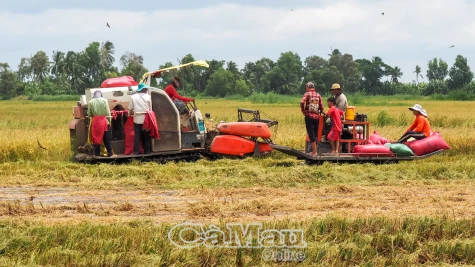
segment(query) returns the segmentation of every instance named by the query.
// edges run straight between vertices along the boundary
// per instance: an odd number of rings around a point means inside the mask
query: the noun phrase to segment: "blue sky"
[[[168,61],[175,62],[190,52],[196,59],[216,59],[233,60],[242,68],[246,62],[266,57],[276,60],[281,52],[290,51],[297,52],[303,60],[310,55],[318,55],[326,58],[332,47],[353,55],[355,59],[379,56],[389,65],[400,67],[404,73],[403,81],[409,82],[415,79],[414,68],[418,64],[422,67],[424,78],[428,61],[434,57],[441,58],[452,65],[456,56],[461,53],[475,70],[475,53],[472,48],[475,44],[475,1],[463,0],[388,0],[384,1],[366,0],[353,0],[313,1],[307,0],[285,1],[231,1],[204,0],[200,1],[185,0],[181,1],[94,1],[90,0],[74,1],[47,0],[43,1],[21,1],[3,0],[0,9],[0,62],[7,62],[15,70],[22,57],[29,57],[41,49],[51,56],[54,51],[80,51],[93,41],[112,41],[115,46],[116,66],[121,55],[128,51],[143,55],[145,67],[151,70]],[[110,29],[105,26],[106,22],[110,22]]]

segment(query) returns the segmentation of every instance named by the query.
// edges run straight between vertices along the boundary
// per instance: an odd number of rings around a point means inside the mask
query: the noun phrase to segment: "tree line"
[[[444,60],[435,58],[427,63],[427,71],[424,76],[419,65],[415,66],[413,73],[415,81],[411,83],[402,83],[398,80],[404,75],[400,67],[387,65],[380,57],[375,56],[370,59],[354,59],[351,54],[343,53],[336,49],[324,57],[313,55],[302,60],[297,53],[290,51],[281,53],[277,61],[264,57],[254,62],[245,63],[244,68],[240,70],[235,62],[215,59],[208,60],[210,68],[192,67],[183,68],[163,77],[160,81],[154,80],[152,85],[162,87],[170,82],[172,74],[181,77],[184,91],[191,96],[202,95],[221,97],[232,95],[240,95],[247,96],[255,92],[260,93],[270,92],[287,95],[298,95],[303,93],[304,84],[309,81],[313,81],[319,91],[329,89],[333,83],[339,83],[347,93],[359,92],[371,95],[383,95],[406,94],[421,95],[444,94],[459,90],[468,93],[475,93],[474,76],[465,57],[458,55],[451,69]],[[128,51],[119,58],[119,68],[115,66],[115,52],[113,42],[107,41],[102,43],[96,42],[91,43],[83,51],[77,52],[72,51],[64,52],[54,50],[50,58],[44,51],[39,51],[30,57],[21,58],[18,69],[14,72],[7,63],[0,63],[0,95],[4,100],[21,95],[31,96],[42,95],[83,94],[86,88],[100,87],[101,83],[108,78],[122,76],[132,76],[137,82],[147,70],[143,65],[143,56]],[[189,53],[178,62],[184,65],[196,59]],[[173,62],[167,62],[157,68],[173,67]]]

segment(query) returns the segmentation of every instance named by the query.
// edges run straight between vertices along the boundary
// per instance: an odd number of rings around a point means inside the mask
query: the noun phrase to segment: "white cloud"
[[[468,58],[471,64],[475,59],[470,46],[475,44],[475,22],[472,18],[475,8],[475,3],[462,0],[390,0],[386,1],[339,0],[326,2],[319,6],[295,7],[293,11],[287,8],[242,5],[238,4],[223,4],[194,9],[167,10],[162,8],[148,11],[65,9],[52,9],[34,14],[0,13],[0,35],[3,42],[0,46],[2,53],[0,61],[7,61],[13,67],[19,63],[21,57],[29,56],[39,50],[45,50],[50,56],[53,50],[83,50],[90,42],[110,40],[116,45],[116,60],[127,50],[144,56],[146,67],[152,69],[168,60],[176,63],[176,58],[192,53],[197,59],[219,59],[234,60],[242,67],[244,62],[266,56],[276,60],[280,53],[289,50],[299,53],[302,59],[312,54],[326,56],[330,47],[339,48],[342,52],[353,54],[355,58],[381,56],[388,64],[402,66],[405,81],[411,81],[415,61],[422,67],[426,66],[428,60],[435,57],[442,58],[451,63],[459,53]],[[447,48],[455,43],[456,49]],[[105,26],[107,21],[111,25],[110,29]]]

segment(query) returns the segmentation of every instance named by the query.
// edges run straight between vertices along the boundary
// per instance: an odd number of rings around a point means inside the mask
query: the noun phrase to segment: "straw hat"
[[[331,88],[328,90],[332,90],[341,89],[340,85],[336,83],[334,84],[333,84]]]

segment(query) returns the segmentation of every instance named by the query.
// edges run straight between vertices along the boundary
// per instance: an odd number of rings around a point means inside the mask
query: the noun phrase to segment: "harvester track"
[[[156,162],[161,164],[169,162],[193,162],[199,160],[201,157],[200,151],[195,151],[185,152],[187,151],[179,153],[156,154],[140,155],[120,155],[116,157],[95,157],[91,155],[80,154],[75,157],[76,161],[90,164],[103,163],[118,163],[116,164],[125,163],[130,163],[131,161],[152,162]]]

